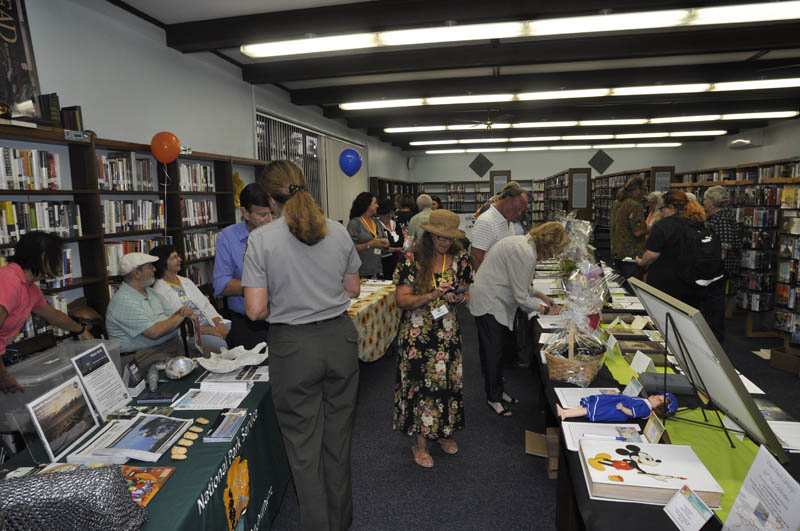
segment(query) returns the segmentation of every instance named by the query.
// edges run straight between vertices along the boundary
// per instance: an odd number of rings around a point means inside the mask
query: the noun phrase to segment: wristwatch
[[[82,327],[80,331],[70,333],[70,337],[75,338],[79,336],[84,333],[87,329],[87,324],[85,323],[81,323]]]

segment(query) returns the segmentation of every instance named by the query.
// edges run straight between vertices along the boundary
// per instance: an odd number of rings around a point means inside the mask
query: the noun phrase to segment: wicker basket
[[[560,355],[545,352],[549,376],[550,380],[567,382],[580,385],[584,388],[593,382],[603,365],[605,356],[600,355],[594,359],[586,361],[566,358]]]

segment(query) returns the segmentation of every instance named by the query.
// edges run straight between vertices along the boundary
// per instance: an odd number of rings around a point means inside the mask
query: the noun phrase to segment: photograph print
[[[47,394],[27,405],[34,421],[38,428],[52,459],[56,460],[76,443],[87,433],[96,426],[96,421],[76,376]]]
[[[160,453],[163,446],[174,436],[185,429],[185,419],[180,419],[161,416],[154,416],[144,415],[135,419],[131,425],[117,440],[110,444],[109,448],[143,451],[155,453]]]

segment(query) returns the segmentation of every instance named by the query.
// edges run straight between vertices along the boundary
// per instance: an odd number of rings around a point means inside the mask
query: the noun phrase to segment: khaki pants
[[[351,440],[358,386],[357,332],[349,317],[342,316],[334,319],[313,324],[295,326],[274,324],[269,327],[270,373],[273,399],[299,501],[302,529],[317,531],[325,530],[336,531],[348,529],[352,521],[351,452]]]

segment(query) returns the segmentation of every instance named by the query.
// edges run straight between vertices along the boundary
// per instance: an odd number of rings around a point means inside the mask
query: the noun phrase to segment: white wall
[[[365,156],[364,148],[332,138],[326,138],[324,144],[326,155],[326,184],[327,214],[332,219],[347,222],[349,218],[349,212],[353,200],[359,193],[368,189],[368,176],[366,162],[357,173],[350,178],[339,168],[339,155],[344,149],[351,148],[359,152],[363,160]]]
[[[239,69],[211,54],[183,54],[166,47],[164,31],[104,1],[98,0],[26,0],[35,57],[43,93],[57,92],[62,106],[78,105],[82,107],[85,126],[105,138],[148,143],[155,132],[165,130],[174,132],[182,142],[196,150],[255,158],[254,125],[254,107],[307,127],[368,147],[372,154],[368,170],[370,174],[406,179],[405,158],[401,151],[335,121],[326,119],[317,108],[292,105],[286,92],[274,86],[254,87],[243,81]]]

